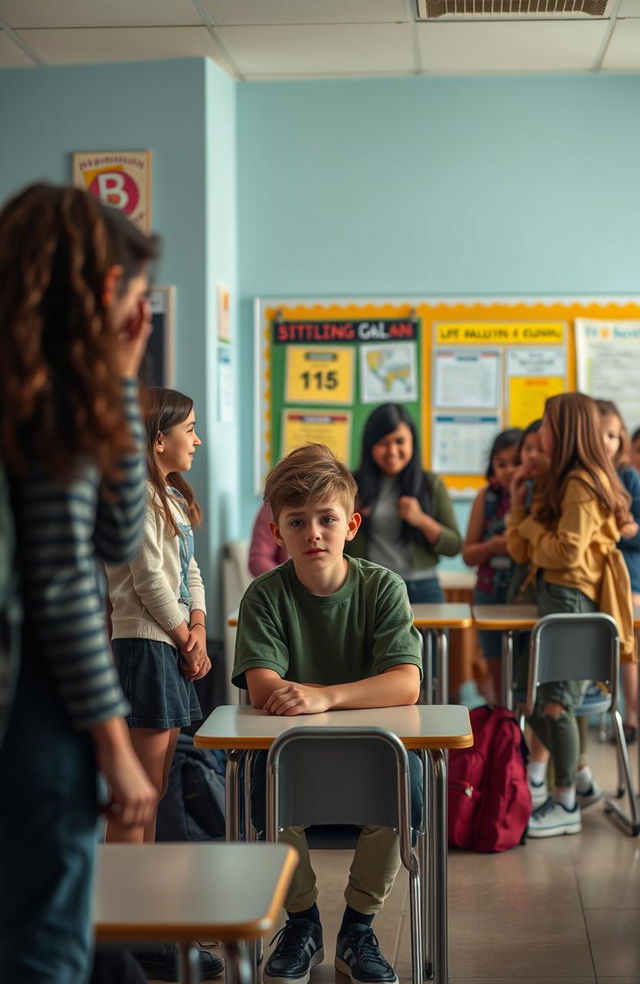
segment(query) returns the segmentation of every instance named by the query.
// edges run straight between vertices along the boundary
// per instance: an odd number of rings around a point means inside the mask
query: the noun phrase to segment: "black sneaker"
[[[398,984],[398,979],[393,968],[381,952],[378,940],[370,926],[363,924],[352,924],[344,935],[338,937],[336,947],[335,968],[349,977],[354,984]]]
[[[156,980],[174,982],[178,980],[178,958],[177,947],[173,944],[160,944],[162,945],[146,948],[137,949],[130,948],[133,955],[151,980]],[[215,953],[199,949],[200,979],[203,981],[212,980],[223,974],[225,968],[224,961]]]
[[[322,930],[321,925],[308,919],[288,919],[286,923],[272,939],[271,943],[278,939],[277,945],[266,964],[263,973],[263,981],[267,984],[308,984],[311,969],[324,961]]]

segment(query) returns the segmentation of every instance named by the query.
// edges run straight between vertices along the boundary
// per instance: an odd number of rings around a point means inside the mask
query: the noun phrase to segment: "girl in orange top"
[[[629,520],[629,500],[604,449],[596,402],[581,393],[566,393],[547,399],[540,435],[543,451],[552,463],[530,514],[526,513],[524,504],[526,473],[522,467],[517,470],[511,484],[511,511],[506,519],[508,553],[518,562],[532,561],[538,569],[537,598],[539,616],[560,612],[596,612],[604,587],[610,587],[613,564],[619,606],[622,650],[630,644],[624,631],[631,622],[631,595],[628,575],[616,547],[622,529]],[[576,771],[579,755],[579,736],[574,710],[580,702],[587,682],[571,680],[539,685],[535,709],[529,720],[531,727],[552,754],[556,777],[555,794],[533,813],[527,834],[532,838],[581,831],[580,805],[576,801]]]

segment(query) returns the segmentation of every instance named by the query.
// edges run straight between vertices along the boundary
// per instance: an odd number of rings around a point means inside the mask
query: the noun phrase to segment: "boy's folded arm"
[[[420,694],[420,669],[413,663],[400,663],[386,669],[380,674],[349,683],[333,685],[325,689],[332,709],[351,709],[383,707],[415,704]]]
[[[312,683],[301,683],[281,679],[275,671],[261,668],[246,670],[246,678],[252,705],[270,714],[281,715],[313,714],[331,710],[382,707],[414,704],[418,700],[420,688],[420,670],[413,664],[400,663],[389,668],[378,675],[347,683],[325,686]]]
[[[252,707],[262,709],[266,701],[273,691],[283,686],[285,683],[280,675],[275,671],[267,668],[259,667],[245,670],[245,677],[250,700]]]

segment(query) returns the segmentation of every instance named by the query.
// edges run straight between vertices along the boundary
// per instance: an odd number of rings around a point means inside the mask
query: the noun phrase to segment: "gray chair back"
[[[559,613],[545,616],[538,621],[532,630],[530,644],[529,676],[527,696],[527,713],[531,713],[535,704],[537,684],[562,680],[593,680],[608,683],[612,697],[612,706],[616,707],[619,666],[619,636],[616,622],[609,614],[597,613]]]
[[[382,728],[343,728],[299,727],[287,731],[272,744],[267,757],[267,778],[277,776],[277,803],[273,804],[279,828],[300,825],[325,825],[342,824],[390,826],[400,831],[410,816],[409,785],[409,769],[406,749],[396,736]]]

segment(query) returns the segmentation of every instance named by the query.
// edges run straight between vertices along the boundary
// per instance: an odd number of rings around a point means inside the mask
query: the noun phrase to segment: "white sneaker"
[[[533,838],[549,837],[564,834],[577,834],[582,830],[580,806],[576,803],[571,811],[550,796],[542,806],[535,810],[530,819],[527,831],[527,836]]]
[[[544,804],[549,796],[548,787],[546,781],[536,783],[529,779],[529,786],[531,794],[533,811]]]
[[[578,772],[576,778],[576,801],[583,809],[602,799],[603,793],[593,776],[588,783],[580,783],[580,773]]]

